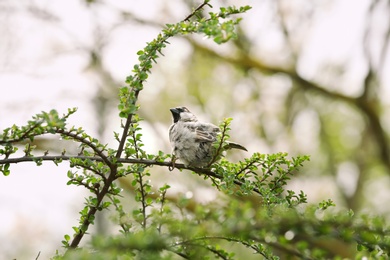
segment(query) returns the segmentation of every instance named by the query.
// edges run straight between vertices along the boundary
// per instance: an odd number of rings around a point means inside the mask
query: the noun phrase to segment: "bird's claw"
[[[172,165],[171,165],[168,167],[169,171],[173,171],[175,168],[175,164],[176,158],[177,157],[173,156],[171,162]]]

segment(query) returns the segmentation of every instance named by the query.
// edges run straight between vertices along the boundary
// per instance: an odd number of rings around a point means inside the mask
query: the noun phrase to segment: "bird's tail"
[[[238,149],[242,150],[247,151],[247,149],[241,145],[240,144],[228,141],[226,142],[227,144],[225,148],[230,149]]]

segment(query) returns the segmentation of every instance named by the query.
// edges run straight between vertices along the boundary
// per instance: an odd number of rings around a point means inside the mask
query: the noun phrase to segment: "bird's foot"
[[[172,165],[168,167],[169,171],[173,171],[175,168],[175,162],[177,159],[173,154],[171,162]]]

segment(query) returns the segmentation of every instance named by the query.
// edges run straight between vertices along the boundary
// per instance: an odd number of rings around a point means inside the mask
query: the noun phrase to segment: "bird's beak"
[[[178,109],[176,108],[171,108],[170,110],[172,114],[174,123],[178,122],[180,119],[180,113]]]
[[[179,112],[177,108],[171,108],[170,110],[172,114],[172,115],[177,114],[179,114]]]

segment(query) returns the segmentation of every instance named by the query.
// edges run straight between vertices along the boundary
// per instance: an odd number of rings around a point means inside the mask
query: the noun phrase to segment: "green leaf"
[[[103,209],[108,208],[111,204],[111,202],[105,201],[107,202],[103,202],[102,207]]]
[[[149,197],[147,198],[146,199],[146,204],[148,205],[152,205],[153,203],[153,199]]]
[[[148,74],[146,72],[142,71],[139,73],[139,78],[143,81],[147,79],[148,78]]]
[[[357,244],[357,251],[360,251],[358,252],[362,251],[366,249],[364,245],[360,244]]]
[[[72,229],[76,232],[74,233],[79,234],[80,230],[78,227],[72,227]]]
[[[7,163],[3,165],[0,165],[0,170],[3,174],[4,176],[8,176],[10,174],[10,170],[9,169],[10,165],[11,164]]]

